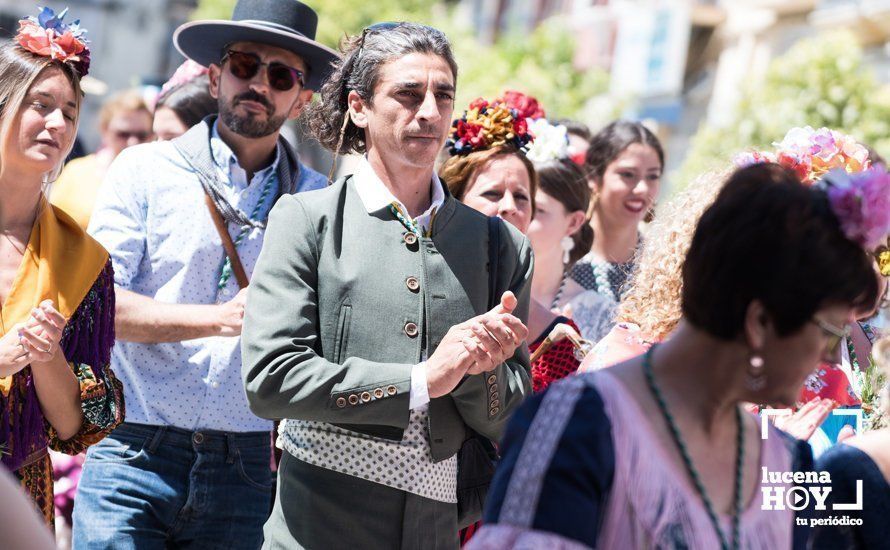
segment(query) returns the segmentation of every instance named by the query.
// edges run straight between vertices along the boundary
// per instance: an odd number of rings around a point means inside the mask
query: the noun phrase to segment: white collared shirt
[[[362,157],[353,176],[353,181],[356,190],[368,214],[377,212],[395,203],[404,214],[409,212],[401,201],[392,194],[375,172],[366,157]],[[412,367],[409,408],[413,410],[428,404],[430,400],[426,372],[426,361]],[[429,231],[434,214],[444,202],[445,195],[442,183],[434,171],[431,178],[431,203],[427,210],[413,220],[416,225],[425,231]]]

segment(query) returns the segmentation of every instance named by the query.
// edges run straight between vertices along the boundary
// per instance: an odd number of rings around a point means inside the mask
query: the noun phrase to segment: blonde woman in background
[[[75,219],[83,229],[87,228],[99,188],[111,163],[121,151],[128,147],[153,140],[152,130],[153,116],[139,90],[126,90],[111,97],[102,107],[99,117],[99,125],[101,137],[101,145],[96,153],[73,160],[67,164],[53,187],[51,201]]]

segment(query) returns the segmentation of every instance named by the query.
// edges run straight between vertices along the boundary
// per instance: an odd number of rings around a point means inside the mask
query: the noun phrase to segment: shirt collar
[[[221,137],[218,131],[218,126],[221,121],[217,118],[211,129],[210,144],[214,164],[225,173],[232,174],[234,168],[238,168],[236,172],[244,172],[231,148],[227,145]],[[277,168],[281,155],[280,147],[276,146],[276,151],[274,160],[269,166],[255,173],[253,181],[264,181],[266,177]]]
[[[357,169],[353,175],[356,190],[367,212],[372,213],[387,207],[394,202],[398,205],[402,212],[407,213],[407,208],[393,195],[376,174],[367,159],[363,156],[359,161]],[[435,172],[433,172],[431,182],[431,203],[429,208],[417,218],[426,218],[432,213],[434,209],[438,209],[444,202],[445,196],[441,181]]]

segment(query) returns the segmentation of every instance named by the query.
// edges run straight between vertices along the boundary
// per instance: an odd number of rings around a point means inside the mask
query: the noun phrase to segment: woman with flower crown
[[[526,401],[514,415],[502,441],[502,458],[488,497],[484,525],[469,548],[665,548],[782,549],[807,547],[807,527],[797,525],[793,509],[764,509],[764,494],[787,493],[794,483],[785,475],[766,477],[762,471],[786,473],[812,470],[810,447],[769,425],[762,439],[759,419],[744,411],[744,403],[794,404],[806,377],[822,361],[836,358],[843,329],[858,311],[877,302],[880,289],[873,270],[872,246],[890,233],[890,203],[877,195],[890,195],[890,176],[883,169],[849,181],[827,179],[821,186],[803,186],[793,172],[773,163],[742,167],[732,175],[698,222],[682,271],[682,320],[668,340],[611,368],[567,378]],[[867,201],[850,200],[865,193]]]
[[[109,368],[110,353],[114,340],[114,302],[113,271],[107,252],[81,229],[73,219],[49,203],[44,192],[45,185],[53,181],[72,146],[76,133],[82,95],[80,81],[89,67],[89,49],[77,21],[67,25],[63,16],[45,7],[39,15],[22,20],[16,38],[0,46],[0,206],[1,227],[0,258],[0,450],[3,465],[16,476],[51,526],[53,518],[53,480],[48,448],[74,455],[100,440],[124,419],[122,387]]]
[[[543,118],[544,112],[535,99],[518,92],[507,92],[491,102],[481,98],[474,101],[462,117],[453,122],[451,136],[446,144],[452,156],[442,165],[439,175],[454,196],[464,203],[489,216],[498,216],[529,236],[536,258],[529,314],[529,349],[532,354],[532,382],[534,391],[541,391],[554,381],[573,373],[580,364],[575,345],[580,342],[579,327],[559,312],[584,290],[568,280],[567,273],[579,250],[582,256],[590,242],[583,234],[589,195],[582,172],[564,160],[567,142],[564,128],[553,127]],[[600,317],[610,318],[610,303],[604,303]],[[535,160],[542,162],[542,172],[536,170]],[[543,211],[538,211],[536,201],[542,199]],[[555,161],[558,165],[544,166],[543,161]],[[552,249],[554,238],[557,242],[555,253]],[[530,127],[537,129],[533,139]],[[576,239],[583,243],[576,247]]]

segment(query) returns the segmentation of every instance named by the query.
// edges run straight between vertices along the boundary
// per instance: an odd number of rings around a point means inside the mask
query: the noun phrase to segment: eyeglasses
[[[837,350],[840,343],[843,339],[850,336],[850,326],[844,326],[843,328],[837,327],[821,319],[814,317],[811,321],[819,327],[828,338],[825,349],[828,354],[834,354]]]
[[[151,138],[152,134],[150,131],[135,131],[117,130],[113,130],[114,136],[118,139],[122,141],[128,141],[134,138],[140,142],[140,143],[148,141]]]
[[[301,86],[305,86],[304,75],[302,71],[277,62],[264,63],[257,54],[228,50],[222,60],[222,64],[228,61],[229,72],[238,79],[249,80],[258,74],[261,67],[266,66],[269,83],[272,88],[279,91],[287,91],[292,89],[298,81]]]

